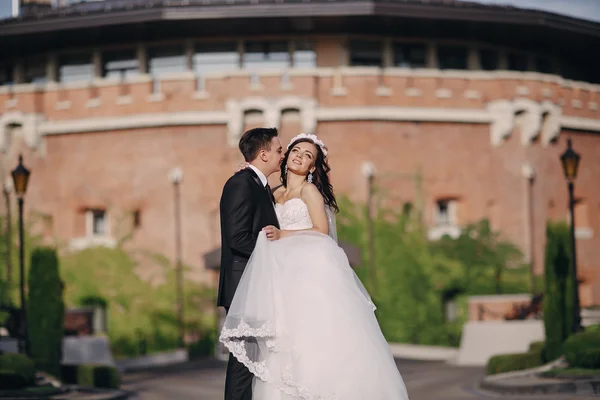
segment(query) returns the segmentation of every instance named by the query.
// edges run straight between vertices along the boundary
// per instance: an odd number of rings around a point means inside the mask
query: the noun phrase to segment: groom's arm
[[[223,220],[223,227],[225,235],[233,252],[249,258],[255,246],[257,239],[257,235],[252,232],[254,210],[255,206],[254,202],[252,201],[251,182],[238,175],[237,179],[230,179],[225,185],[221,201],[221,217]]]

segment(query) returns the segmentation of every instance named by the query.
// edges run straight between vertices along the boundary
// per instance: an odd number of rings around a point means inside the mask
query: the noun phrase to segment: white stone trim
[[[471,100],[476,100],[481,99],[481,92],[477,90],[469,89],[464,92],[464,97]]]
[[[209,98],[210,98],[210,96],[209,92],[205,91],[202,91],[198,92],[198,91],[193,93],[192,98],[196,100],[205,100]]]
[[[591,102],[588,102],[588,108],[593,111],[597,111],[599,107],[598,108],[598,103],[593,101],[589,101]]]
[[[526,86],[521,85],[516,87],[516,94],[520,96],[525,96],[529,95],[530,91],[528,87]]]
[[[86,106],[88,108],[97,108],[101,106],[102,102],[100,98],[92,98],[88,100],[87,99]]]
[[[552,97],[553,93],[552,89],[548,88],[543,88],[542,87],[541,92],[544,97]]]
[[[8,143],[7,137],[7,127],[10,125],[20,125],[25,143],[32,149],[37,149],[41,142],[41,137],[39,133],[39,126],[43,119],[43,115],[33,114],[25,114],[19,111],[10,111],[0,116],[0,151],[6,151]]]
[[[513,109],[516,114],[515,119],[515,125],[520,128],[522,146],[529,146],[539,136],[541,129],[541,112],[539,103],[526,98],[517,98],[513,103]]]
[[[384,97],[388,97],[392,95],[392,89],[389,87],[382,86],[378,86],[375,91],[376,96]]]
[[[438,98],[443,99],[447,99],[452,98],[453,93],[450,89],[444,88],[440,88],[435,91],[435,96]]]
[[[581,100],[577,99],[572,99],[571,102],[572,107],[576,109],[581,109],[583,106],[583,104]]]
[[[576,239],[586,240],[591,239],[592,239],[594,235],[593,233],[593,229],[589,227],[577,227],[576,225],[575,230],[575,235]]]
[[[6,100],[4,105],[6,109],[12,109],[17,107],[18,103],[18,98],[11,98],[13,99],[8,99]]]
[[[414,87],[410,87],[412,88],[406,88],[405,91],[405,95],[409,97],[418,97],[422,96],[422,90],[418,88]]]
[[[561,124],[562,108],[547,100],[546,100],[541,103],[540,110],[542,115],[541,130],[541,139],[542,145],[547,146],[554,140],[559,137],[561,129]]]
[[[489,103],[487,109],[492,118],[492,121],[490,129],[490,138],[493,146],[499,146],[511,135],[515,122],[515,115],[512,103],[507,100],[497,100]]]
[[[133,99],[132,96],[128,95],[121,95],[117,97],[116,101],[116,105],[126,105],[131,104],[133,103]]]
[[[76,133],[144,128],[171,126],[201,125],[224,124],[228,123],[229,117],[228,113],[222,111],[218,112],[191,112],[169,113],[135,114],[137,115],[118,117],[102,117],[63,121],[52,121],[42,122],[39,126],[39,132],[43,135],[65,134]]]
[[[71,108],[72,104],[73,103],[69,100],[63,100],[65,101],[60,101],[56,102],[55,107],[56,110],[67,110]]]
[[[489,114],[486,110],[472,109],[423,108],[417,107],[375,107],[354,107],[320,108],[316,109],[316,116],[318,121],[343,121],[362,120],[385,121],[411,121],[434,122],[452,122],[475,123],[488,123],[492,121]]]
[[[581,130],[589,131],[600,132],[600,119],[594,119],[579,117],[567,116],[563,115],[560,119],[560,123],[563,128]]]
[[[442,238],[443,236],[447,235],[454,239],[458,238],[461,234],[462,231],[460,227],[456,225],[441,225],[439,226],[435,226],[428,229],[428,239],[432,241],[438,240]]]
[[[147,101],[150,102],[160,102],[164,101],[165,97],[163,93],[152,93],[147,97]]]

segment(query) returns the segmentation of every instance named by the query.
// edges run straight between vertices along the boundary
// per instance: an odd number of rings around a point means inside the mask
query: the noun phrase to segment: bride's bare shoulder
[[[305,200],[310,199],[314,200],[315,199],[323,199],[323,197],[318,188],[312,183],[306,183],[302,188],[300,194],[301,197]]]

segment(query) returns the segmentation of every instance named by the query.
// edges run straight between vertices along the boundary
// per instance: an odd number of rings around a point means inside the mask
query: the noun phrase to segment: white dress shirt
[[[265,188],[268,182],[267,178],[262,171],[261,171],[256,167],[253,165],[249,165],[249,169],[250,168],[256,173],[263,185]]]

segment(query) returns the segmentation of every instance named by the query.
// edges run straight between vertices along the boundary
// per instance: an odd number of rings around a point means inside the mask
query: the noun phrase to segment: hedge
[[[31,385],[35,382],[35,366],[33,361],[27,357],[21,354],[8,353],[0,355],[0,389],[17,389]]]
[[[63,383],[74,384],[87,387],[110,388],[119,388],[120,384],[120,376],[118,371],[116,368],[108,366],[90,365],[63,365],[61,371]]]
[[[591,330],[580,332],[569,337],[565,342],[563,348],[565,357],[571,368],[575,368],[600,369],[600,332]]]
[[[42,247],[33,249],[31,257],[31,263],[28,284],[29,291],[28,296],[28,326],[30,353],[38,368],[58,377],[60,373],[60,364],[62,356],[62,343],[64,331],[64,305],[62,293],[62,283],[60,278],[58,257],[55,250],[51,248]]]

